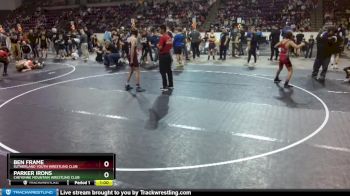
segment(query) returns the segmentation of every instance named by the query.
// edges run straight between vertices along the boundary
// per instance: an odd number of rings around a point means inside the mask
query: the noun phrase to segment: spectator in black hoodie
[[[322,66],[322,71],[319,78],[317,79],[321,82],[325,82],[326,75],[331,58],[331,57],[333,53],[334,55],[336,46],[337,38],[335,35],[335,30],[333,27],[329,27],[327,31],[321,31],[318,35],[316,39],[317,41],[317,55],[314,64],[312,75],[312,77],[316,80],[318,75],[320,67]]]
[[[29,32],[28,37],[29,43],[32,50],[33,55],[34,59],[38,58],[39,56],[37,45],[36,39],[37,41],[38,36],[37,32],[35,32],[31,29]]]
[[[275,48],[275,46],[278,42],[279,44],[281,34],[280,30],[275,26],[274,26],[272,31],[269,37],[269,38],[271,45],[271,56],[269,60],[272,61],[274,55],[275,55],[275,59],[273,60],[277,61],[278,60],[279,52],[278,48]]]

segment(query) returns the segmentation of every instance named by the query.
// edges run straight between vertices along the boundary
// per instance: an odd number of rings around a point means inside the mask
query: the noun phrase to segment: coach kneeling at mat
[[[109,68],[112,65],[118,65],[118,61],[120,58],[120,57],[119,53],[117,49],[111,42],[107,41],[106,44],[105,49],[104,64],[107,67],[105,68]]]

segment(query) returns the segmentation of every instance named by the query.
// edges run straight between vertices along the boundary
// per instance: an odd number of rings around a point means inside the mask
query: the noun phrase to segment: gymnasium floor
[[[117,154],[117,186],[121,188],[172,188],[205,189],[280,188],[287,189],[350,188],[350,84],[341,82],[345,77],[343,72],[329,72],[328,79],[324,85],[310,78],[313,60],[293,59],[296,68],[292,82],[295,87],[289,90],[276,85],[272,81],[278,63],[260,59],[255,69],[243,66],[245,60],[241,59],[224,61],[207,62],[206,57],[190,63],[182,70],[174,70],[175,89],[171,92],[160,93],[161,78],[157,70],[145,70],[142,74],[142,85],[147,91],[143,93],[124,92],[127,68],[107,72],[102,65],[91,61],[84,63],[80,61],[48,62],[46,68],[42,70],[18,74],[10,67],[9,76],[0,81],[0,185],[6,186],[6,152],[109,152]],[[350,60],[342,59],[343,64]],[[287,74],[284,70],[282,78]]]

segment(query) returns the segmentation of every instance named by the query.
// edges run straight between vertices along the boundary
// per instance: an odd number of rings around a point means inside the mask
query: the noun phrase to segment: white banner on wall
[[[5,10],[9,11],[12,10],[10,11],[14,10],[22,5],[22,0],[0,0],[0,10]]]

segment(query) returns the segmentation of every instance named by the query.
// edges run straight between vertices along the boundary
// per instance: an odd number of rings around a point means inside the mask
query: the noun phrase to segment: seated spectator
[[[32,56],[32,49],[30,45],[31,44],[29,44],[24,41],[23,41],[20,46],[21,51],[22,55],[22,58],[25,59],[30,59]]]
[[[94,49],[96,53],[96,60],[95,58],[96,62],[102,63],[103,61],[104,63],[103,57],[104,53],[103,48],[101,44],[97,42],[96,45],[96,47]]]
[[[108,68],[112,65],[118,65],[119,57],[120,59],[119,51],[117,49],[111,42],[107,41],[105,47],[104,66],[105,64],[106,68]]]

